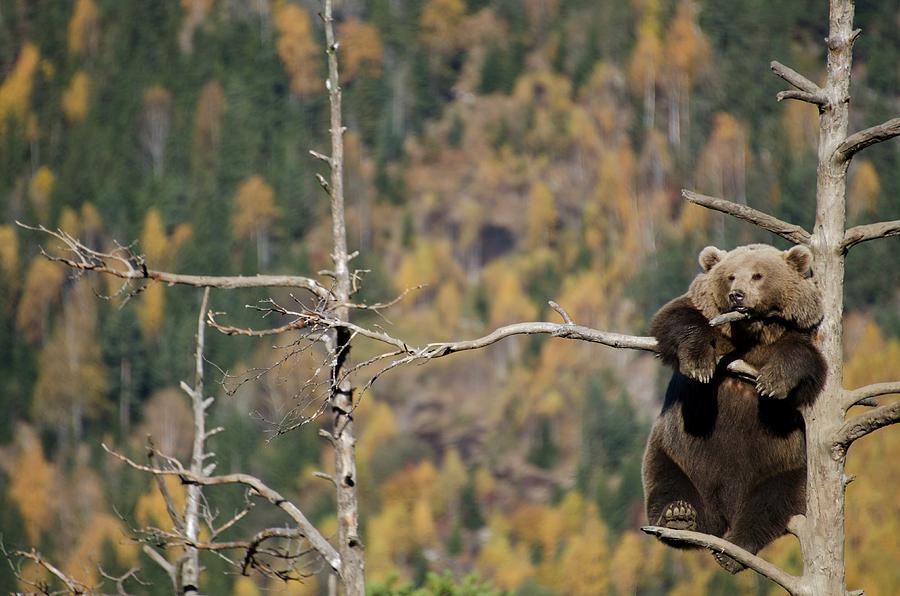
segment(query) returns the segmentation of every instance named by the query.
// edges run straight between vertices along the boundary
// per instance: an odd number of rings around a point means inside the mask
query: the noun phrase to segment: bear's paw
[[[713,556],[718,563],[727,571],[731,574],[735,574],[747,568],[745,566],[730,556],[719,552],[712,552]]]
[[[756,389],[760,396],[777,399],[786,399],[795,386],[781,368],[775,363],[769,363],[759,368],[757,376]]]
[[[695,508],[689,502],[682,500],[678,500],[668,505],[662,514],[658,523],[666,528],[678,530],[697,530],[697,513]]]

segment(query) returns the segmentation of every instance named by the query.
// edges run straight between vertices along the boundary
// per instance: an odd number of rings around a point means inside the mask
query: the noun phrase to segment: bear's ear
[[[727,255],[727,252],[719,249],[713,246],[707,246],[700,252],[699,259],[699,263],[704,271],[708,271],[719,262]]]
[[[784,252],[787,263],[802,275],[805,275],[809,270],[812,259],[812,254],[808,247],[798,245]]]

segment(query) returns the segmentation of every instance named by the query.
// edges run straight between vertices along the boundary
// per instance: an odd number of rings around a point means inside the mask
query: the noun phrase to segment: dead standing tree
[[[723,539],[701,533],[646,526],[643,531],[671,541],[679,541],[725,553],[796,595],[845,596],[844,495],[849,479],[844,473],[847,450],[853,442],[878,429],[900,421],[900,400],[880,405],[877,397],[900,393],[900,381],[874,384],[853,390],[843,389],[842,319],[843,311],[844,259],[849,249],[862,242],[900,234],[900,220],[845,228],[846,183],[848,164],[857,151],[900,135],[900,117],[848,136],[852,47],[860,32],[852,28],[854,5],[853,0],[830,0],[826,81],[821,87],[802,75],[775,61],[771,65],[772,70],[796,89],[779,92],[777,98],[808,102],[819,107],[819,130],[815,226],[812,232],[759,211],[724,199],[683,191],[683,197],[692,203],[727,214],[756,225],[797,244],[807,245],[813,253],[815,278],[822,295],[825,316],[817,332],[821,351],[829,366],[825,387],[814,405],[804,412],[808,467],[806,515],[793,518],[787,530],[799,538],[803,556],[803,574],[797,577]],[[394,351],[381,355],[390,362],[370,379],[369,384],[386,370],[409,363],[441,357],[460,351],[483,348],[512,335],[541,334],[600,343],[611,347],[656,351],[654,338],[630,336],[587,328],[575,324],[564,310],[551,301],[551,306],[564,318],[564,324],[541,322],[519,323],[502,327],[483,337],[468,341],[435,343],[419,348],[381,332],[348,325],[347,329],[393,346]],[[309,324],[341,326],[341,321],[321,317],[317,313],[281,311]],[[736,374],[750,378],[755,372],[740,364],[728,367]],[[873,407],[868,412],[847,417],[847,411],[856,404]]]
[[[111,454],[136,469],[153,474],[158,480],[176,529],[171,535],[159,537],[165,544],[182,544],[186,553],[177,569],[152,548],[148,554],[167,571],[176,587],[196,591],[199,574],[198,550],[219,551],[233,548],[245,550],[245,564],[259,549],[263,542],[270,539],[305,538],[313,549],[329,566],[342,594],[360,596],[365,593],[363,545],[359,535],[355,443],[352,418],[354,392],[345,368],[353,334],[348,328],[351,308],[369,308],[350,302],[355,289],[355,273],[351,273],[350,262],[354,256],[347,249],[343,183],[343,128],[337,53],[339,46],[335,38],[332,0],[325,0],[321,18],[325,29],[328,75],[326,86],[329,95],[331,156],[310,150],[312,156],[327,163],[331,177],[316,176],[331,200],[333,243],[332,257],[334,269],[323,273],[333,281],[329,284],[304,276],[224,276],[186,275],[154,270],[125,246],[110,252],[95,251],[65,232],[22,226],[48,234],[61,242],[65,257],[44,253],[46,257],[80,272],[94,271],[125,279],[121,294],[130,295],[134,284],[157,282],[207,288],[299,288],[310,292],[318,303],[317,311],[342,322],[320,333],[310,329],[308,336],[325,344],[330,368],[327,402],[333,414],[331,430],[319,431],[333,446],[335,457],[335,475],[316,474],[332,481],[336,488],[338,543],[336,549],[320,534],[297,507],[257,478],[246,474],[211,475],[212,469],[205,461],[204,441],[214,432],[202,428],[208,400],[202,394],[202,317],[198,331],[196,387],[182,386],[192,400],[195,419],[195,439],[191,463],[188,467],[149,448],[150,465],[142,465],[108,449]],[[296,529],[286,531],[264,530],[248,541],[232,543],[199,542],[197,538],[201,499],[200,486],[239,484],[285,511]],[[184,515],[174,510],[161,478],[167,475],[178,477],[188,488],[187,510]],[[294,428],[312,420],[304,417]],[[234,523],[241,517],[240,513],[226,525]],[[156,457],[161,457],[165,462],[157,464]]]

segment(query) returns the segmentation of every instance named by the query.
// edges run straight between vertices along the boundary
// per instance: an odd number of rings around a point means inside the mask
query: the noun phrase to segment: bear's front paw
[[[701,342],[686,342],[679,347],[678,352],[679,369],[682,374],[694,380],[704,383],[708,383],[711,381],[716,369],[717,359],[715,351],[711,342],[699,343]]]
[[[667,528],[679,530],[697,530],[697,513],[695,508],[689,503],[683,500],[679,500],[668,505],[660,517],[658,524]]]
[[[744,565],[728,555],[718,552],[712,552],[713,556],[718,563],[727,571],[731,574],[735,574],[747,568]]]
[[[794,388],[794,384],[783,371],[782,367],[770,363],[761,367],[758,372],[756,384],[756,389],[760,396],[778,399],[785,399]]]

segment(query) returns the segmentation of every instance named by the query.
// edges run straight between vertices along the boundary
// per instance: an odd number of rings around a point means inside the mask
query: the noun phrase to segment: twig
[[[566,324],[570,325],[574,324],[573,320],[567,312],[559,304],[554,301],[548,301],[549,306],[559,314],[563,319]]]
[[[750,313],[735,311],[731,311],[715,317],[709,321],[709,326],[718,326],[729,323],[740,321],[751,317]]]
[[[177,284],[184,285],[227,289],[285,287],[301,288],[309,291],[322,299],[332,299],[331,292],[317,281],[307,277],[297,276],[264,275],[248,276],[215,276],[178,274],[150,269],[143,263],[143,259],[122,248],[108,253],[93,250],[62,230],[52,231],[43,226],[30,226],[17,221],[16,224],[25,229],[41,232],[50,235],[63,243],[68,251],[72,253],[72,258],[59,257],[43,252],[44,256],[50,260],[62,263],[73,269],[103,273],[129,281],[152,280],[173,285]]]
[[[771,563],[726,540],[710,535],[692,531],[676,530],[662,527],[646,526],[640,529],[646,533],[668,541],[675,541],[707,548],[711,551],[726,554],[740,563],[773,581],[781,586],[791,594],[799,594],[801,585],[800,578],[789,574]]]
[[[775,217],[752,208],[723,199],[700,194],[684,189],[681,195],[687,200],[692,203],[725,213],[754,224],[782,237],[796,244],[808,244],[810,240],[810,234],[800,226],[785,222]]]
[[[69,592],[76,594],[86,594],[92,592],[92,588],[81,582],[70,577],[44,558],[40,553],[33,549],[29,552],[21,551],[15,551],[14,555],[29,559],[43,567],[65,585]]]
[[[797,90],[785,90],[777,93],[776,96],[776,100],[780,102],[787,99],[792,99],[814,104],[823,110],[828,104],[828,100],[824,95],[816,93],[809,93],[805,91]]]
[[[287,513],[290,518],[298,525],[299,529],[318,553],[324,558],[335,572],[341,573],[341,560],[336,550],[332,547],[299,509],[293,504],[276,491],[270,488],[257,478],[251,475],[239,473],[216,476],[209,476],[199,475],[181,467],[174,469],[162,469],[138,464],[126,456],[110,449],[107,445],[101,443],[102,448],[111,455],[135,469],[157,475],[169,475],[178,476],[183,483],[189,484],[193,483],[205,486],[235,484],[240,484],[250,487],[258,494]]]
[[[849,160],[858,152],[867,147],[884,141],[900,135],[900,118],[894,118],[881,124],[862,130],[847,137],[838,147],[835,151],[834,156],[835,160],[839,163],[845,162]]]
[[[861,225],[850,228],[845,233],[844,238],[840,245],[840,249],[844,253],[857,244],[874,239],[900,235],[900,220],[895,220],[869,224]]]

